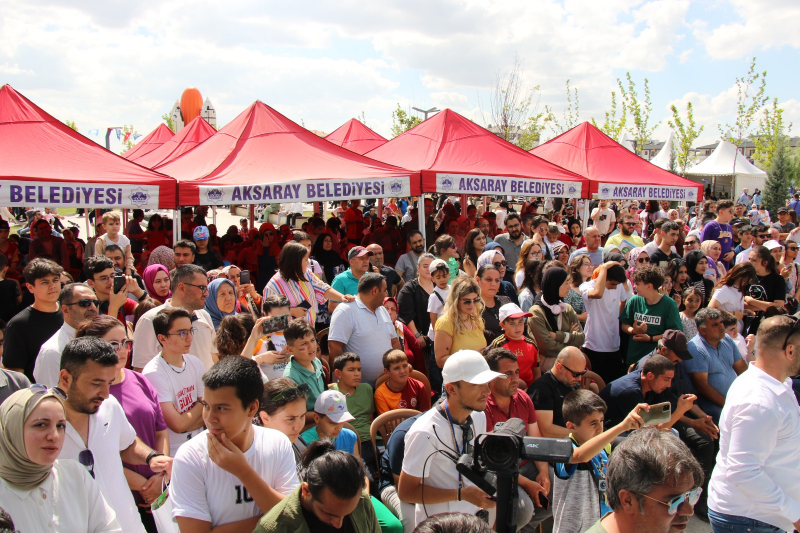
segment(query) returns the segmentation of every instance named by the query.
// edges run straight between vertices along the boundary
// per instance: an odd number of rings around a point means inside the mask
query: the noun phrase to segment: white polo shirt
[[[161,352],[161,347],[157,339],[152,325],[152,321],[156,314],[163,309],[172,306],[172,300],[168,299],[164,304],[149,311],[140,318],[135,329],[132,362],[134,368],[143,368],[147,363]],[[203,364],[206,370],[210,369],[213,364],[212,353],[217,353],[214,343],[216,333],[210,316],[206,310],[202,309],[192,313],[197,319],[192,322],[192,326],[196,330],[190,350]]]
[[[114,396],[109,396],[101,405],[97,413],[89,416],[88,446],[84,445],[83,439],[68,421],[65,441],[58,459],[71,459],[77,461],[81,451],[89,449],[93,454],[95,478],[106,500],[116,514],[124,533],[145,533],[134,499],[124,474],[120,452],[128,448],[134,441],[137,433],[128,421],[122,408]]]
[[[57,332],[46,341],[41,347],[36,359],[33,374],[37,383],[42,384],[48,387],[56,387],[59,382],[61,355],[66,344],[75,338],[76,330],[71,326],[65,322]]]
[[[210,459],[208,451],[208,432],[204,431],[181,447],[174,459],[170,492],[173,502],[173,517],[191,518],[211,523],[212,528],[225,524],[261,516],[267,511],[259,508],[238,478],[218,466]],[[284,495],[290,494],[299,484],[292,444],[284,434],[276,430],[254,426],[254,437],[252,445],[244,454],[248,463],[271,488]]]

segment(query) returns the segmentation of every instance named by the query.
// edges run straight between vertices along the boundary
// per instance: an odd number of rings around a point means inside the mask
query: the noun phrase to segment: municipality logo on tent
[[[687,196],[688,200],[693,200],[695,197],[695,192],[694,190],[690,190],[687,192]]]
[[[145,190],[140,187],[133,190],[129,196],[128,196],[132,204],[140,207],[147,204],[150,196]]]
[[[568,193],[573,194],[577,193],[577,189],[575,186],[571,185],[568,188]]]
[[[602,195],[607,197],[610,193],[610,189],[607,187],[603,187],[601,190]]]
[[[448,192],[452,189],[454,184],[452,179],[450,176],[444,175],[441,181],[441,189],[446,192]]]
[[[402,180],[395,180],[390,183],[390,191],[393,195],[398,196],[405,196],[404,186]]]
[[[224,198],[225,194],[222,190],[218,188],[214,188],[207,191],[206,196],[209,202],[215,204],[219,202]]]

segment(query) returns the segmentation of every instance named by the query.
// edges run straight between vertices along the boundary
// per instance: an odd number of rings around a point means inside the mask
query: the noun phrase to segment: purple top
[[[156,432],[167,429],[157,398],[157,394],[146,378],[139,373],[124,368],[125,376],[124,382],[112,384],[109,391],[118,401],[121,405],[129,422],[135,430],[137,435],[144,443],[152,448],[156,449]],[[133,465],[122,463],[125,467],[136,472],[146,478],[151,478],[154,474],[147,465]],[[134,495],[138,503],[141,498],[138,493],[134,491]]]

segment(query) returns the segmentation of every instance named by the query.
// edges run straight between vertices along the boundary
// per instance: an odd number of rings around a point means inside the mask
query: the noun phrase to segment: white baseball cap
[[[776,248],[783,248],[783,244],[782,246],[778,241],[774,240],[769,240],[763,244],[767,249],[772,250]]]
[[[532,317],[532,314],[524,312],[517,304],[511,303],[507,303],[502,306],[499,311],[499,322],[501,323],[509,318]]]
[[[463,381],[472,384],[484,384],[489,382],[496,378],[506,378],[506,375],[497,372],[491,371],[485,358],[479,352],[472,350],[460,350],[449,357],[445,363],[442,371],[443,383],[452,383]]]
[[[318,396],[315,401],[314,410],[317,414],[328,416],[334,423],[347,422],[355,419],[349,412],[347,408],[346,399],[345,395],[339,391],[327,390]]]

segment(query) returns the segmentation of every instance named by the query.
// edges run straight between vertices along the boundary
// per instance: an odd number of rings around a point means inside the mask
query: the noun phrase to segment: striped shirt
[[[315,324],[319,306],[324,304],[326,300],[325,293],[332,288],[311,272],[306,272],[304,281],[298,283],[297,281],[283,279],[278,271],[270,280],[267,284],[264,290],[264,299],[272,295],[285,296],[289,301],[290,307],[296,307],[302,302],[308,302],[312,306],[307,310],[306,317],[306,321],[312,326]]]

